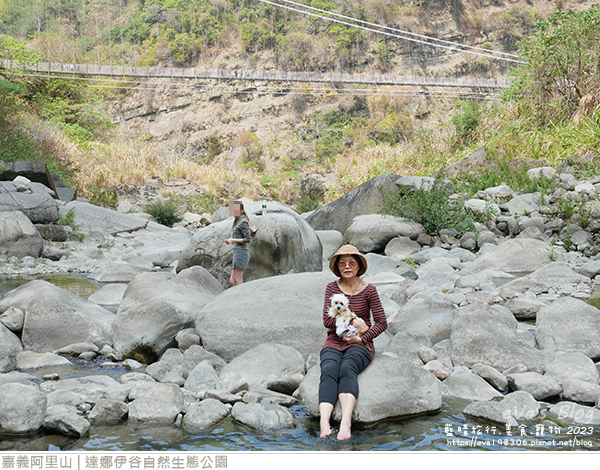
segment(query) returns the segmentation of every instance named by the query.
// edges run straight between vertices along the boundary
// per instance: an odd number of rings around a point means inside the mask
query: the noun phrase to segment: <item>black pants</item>
[[[350,393],[356,398],[358,398],[358,374],[364,370],[370,363],[371,359],[369,351],[365,348],[360,346],[352,346],[342,351],[329,347],[323,349],[320,354],[321,360],[321,374],[319,390],[319,404],[324,402],[336,405],[339,393]]]

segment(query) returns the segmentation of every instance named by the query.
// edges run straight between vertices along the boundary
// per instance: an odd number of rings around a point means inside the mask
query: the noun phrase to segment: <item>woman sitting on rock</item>
[[[328,330],[326,340],[321,351],[321,376],[319,390],[320,438],[331,435],[330,419],[335,405],[338,399],[341,407],[341,419],[337,439],[342,440],[351,438],[351,419],[358,396],[358,376],[372,361],[374,354],[373,339],[382,333],[387,329],[387,320],[376,289],[373,285],[367,283],[359,277],[367,271],[367,260],[353,245],[344,245],[330,259],[329,266],[332,272],[341,279],[328,284],[325,291],[325,299],[323,311],[323,323]],[[336,318],[332,318],[329,314],[333,294],[344,294],[349,300],[349,308],[358,318],[352,321],[352,325],[358,330],[358,334],[341,337],[336,334]],[[375,324],[371,325],[371,312]]]
[[[225,244],[234,244],[233,251],[233,256],[232,271],[230,277],[230,285],[234,286],[242,284],[244,271],[248,265],[250,257],[248,246],[252,239],[249,224],[249,218],[244,209],[243,203],[238,199],[230,203],[229,212],[230,216],[234,216],[232,237],[225,240]]]

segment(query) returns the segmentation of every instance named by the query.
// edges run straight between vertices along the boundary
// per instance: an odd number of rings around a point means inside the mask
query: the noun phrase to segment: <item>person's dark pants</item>
[[[324,402],[336,405],[339,393],[350,393],[356,398],[358,398],[358,375],[370,364],[371,360],[370,354],[368,350],[361,346],[352,346],[342,351],[329,347],[323,349],[320,354],[321,360],[321,374],[319,390],[319,404]]]

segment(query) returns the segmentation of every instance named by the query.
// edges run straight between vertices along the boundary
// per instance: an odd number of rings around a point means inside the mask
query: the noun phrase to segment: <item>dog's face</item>
[[[347,297],[342,294],[336,294],[331,297],[331,307],[337,312],[341,312],[347,309],[349,304]]]

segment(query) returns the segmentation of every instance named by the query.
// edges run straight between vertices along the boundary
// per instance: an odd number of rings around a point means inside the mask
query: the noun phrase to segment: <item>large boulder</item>
[[[12,257],[22,258],[26,256],[30,256],[35,258],[39,257],[43,247],[43,240],[33,224],[23,212],[15,211],[8,211],[4,212],[0,211],[0,261],[4,260],[5,262]]]
[[[20,341],[18,337],[1,323],[0,324],[0,373],[5,373],[16,369],[17,365],[17,356],[23,349]]]
[[[287,376],[292,376],[305,373],[305,360],[301,353],[291,346],[272,343],[266,343],[257,346],[234,359],[221,371],[219,378],[219,388],[228,389],[228,385],[239,381],[240,379],[248,384],[249,389],[258,388],[266,388],[269,383]]]
[[[128,403],[129,413],[129,420],[135,423],[158,425],[156,424],[170,425],[174,423],[177,417],[184,407],[184,395],[181,388],[174,384],[161,384],[149,382],[139,382],[133,386],[129,396],[132,401]]]
[[[34,385],[27,385],[19,383],[7,383],[0,386],[0,434],[27,434],[36,433],[42,426],[46,414],[47,400],[46,396]]]
[[[100,348],[111,343],[110,336],[110,329],[115,315],[99,306],[50,283],[42,280],[34,280],[13,290],[6,294],[0,300],[0,313],[11,307],[15,307],[25,312],[25,317],[21,339],[24,349],[39,352],[52,352],[63,347],[76,343],[92,343]]]
[[[475,364],[479,363],[493,367],[502,372],[516,365],[524,364],[530,371],[543,372],[542,362],[538,350],[523,341],[518,333],[518,322],[507,308],[497,305],[491,306],[484,304],[471,304],[464,307],[459,308],[454,312],[450,337],[452,345],[452,360],[455,365],[471,367]]]
[[[145,228],[148,224],[148,220],[133,214],[123,214],[114,210],[83,202],[77,201],[73,201],[60,206],[59,210],[61,215],[66,218],[70,211],[73,215],[73,222],[78,226],[81,231],[87,235],[95,232],[99,232],[104,235],[115,235],[121,232],[131,232]]]
[[[267,343],[286,344],[298,350],[305,357],[318,352],[325,341],[326,331],[323,325],[322,316],[325,286],[336,278],[330,271],[319,273],[308,273],[292,274],[256,280],[228,289],[214,299],[201,310],[196,321],[196,328],[205,349],[229,361],[260,344]]]
[[[535,332],[536,339],[540,349],[547,349],[552,351],[569,352],[580,352],[595,360],[600,359],[600,310],[584,301],[569,297],[561,297],[550,304],[541,308],[537,313]]]
[[[424,227],[419,223],[390,215],[368,214],[358,216],[354,218],[350,226],[345,232],[345,236],[349,244],[353,245],[362,252],[383,252],[390,241],[399,236],[409,237],[412,240],[416,240],[420,234],[425,232]]]
[[[56,381],[49,381],[43,382],[40,386],[41,391],[49,395],[55,392],[59,391],[64,394],[70,391],[69,395],[78,397],[83,402],[89,403],[93,405],[102,399],[113,399],[115,394],[120,394],[124,386],[108,375],[88,375],[90,376],[76,377],[63,379]]]
[[[532,272],[551,262],[548,252],[548,244],[536,239],[522,238],[517,238],[506,240],[477,257],[474,261],[467,263],[462,272],[464,274],[476,273],[487,269],[497,271],[501,271],[514,274],[523,274]]]
[[[388,319],[388,329],[394,334],[403,331],[413,333],[421,333],[426,335],[434,344],[450,337],[453,314],[456,309],[454,304],[446,300],[429,297],[412,297],[405,305],[401,307],[397,313]]]
[[[154,362],[160,355],[170,347],[176,347],[175,337],[181,329],[194,327],[198,312],[223,290],[220,284],[203,268],[196,266],[176,274],[169,273],[144,273],[135,277],[127,288],[112,326],[113,347],[119,352],[124,355],[146,363]]]
[[[13,183],[9,182],[4,182],[0,184],[1,188],[0,195],[0,212],[9,211],[7,212],[18,211],[24,213],[31,222],[35,224],[42,224],[53,223],[57,221],[59,216],[59,206],[57,200],[53,198],[52,191],[42,185],[32,185],[32,190],[28,192],[17,191]]]
[[[408,359],[390,357],[383,355],[376,355],[372,363],[358,376],[359,394],[353,415],[353,421],[360,423],[369,423],[388,418],[393,418],[413,415],[436,411],[441,408],[442,402],[440,383],[434,376]],[[299,387],[299,394],[311,415],[315,416],[319,415],[318,391],[320,378],[320,365],[311,368]],[[337,403],[332,417],[338,421],[341,417],[341,408]]]
[[[533,272],[523,277],[518,278],[503,285],[501,291],[511,290],[523,294],[528,292],[532,294],[540,294],[552,291],[558,287],[562,287],[568,285],[577,285],[583,282],[589,281],[588,277],[577,273],[566,264],[557,262],[544,265]]]
[[[338,199],[318,209],[307,217],[307,222],[316,230],[335,230],[344,233],[356,216],[368,214],[378,214],[384,208],[386,196],[390,193],[394,193],[398,191],[396,183],[398,176],[392,173],[387,173],[376,177],[362,184]]]
[[[232,416],[235,420],[240,422],[251,428],[268,432],[283,429],[292,428],[295,424],[295,418],[291,411],[281,405],[275,404],[251,403],[247,404],[239,402],[232,407]]]
[[[251,225],[256,225],[258,229],[249,246],[250,256],[250,263],[244,274],[245,281],[292,273],[321,271],[323,263],[321,243],[316,233],[306,221],[296,213],[282,204],[270,203],[267,215],[262,215],[262,208],[258,203],[245,208]],[[203,266],[225,286],[229,285],[229,280],[233,255],[233,246],[225,244],[224,240],[231,237],[233,217],[214,223],[196,232],[186,248],[182,251],[177,267],[177,272],[195,265]]]

